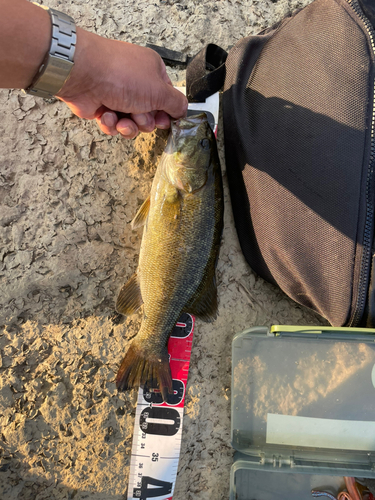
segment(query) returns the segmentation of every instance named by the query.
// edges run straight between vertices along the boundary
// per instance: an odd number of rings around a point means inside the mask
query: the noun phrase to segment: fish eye
[[[209,150],[210,144],[209,140],[205,138],[206,139],[202,139],[200,142],[201,147],[205,150]]]

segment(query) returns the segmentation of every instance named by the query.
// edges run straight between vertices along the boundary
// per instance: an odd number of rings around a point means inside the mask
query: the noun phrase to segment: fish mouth
[[[174,154],[180,150],[181,146],[181,141],[184,141],[185,138],[193,137],[198,130],[202,125],[209,127],[207,116],[204,112],[176,120],[171,121],[171,133],[169,138],[165,149],[165,153],[170,154]],[[178,159],[176,163],[180,163]]]
[[[188,130],[198,126],[205,121],[208,122],[207,115],[203,112],[198,114],[179,119],[172,122],[172,127],[174,126],[179,129],[186,130]]]

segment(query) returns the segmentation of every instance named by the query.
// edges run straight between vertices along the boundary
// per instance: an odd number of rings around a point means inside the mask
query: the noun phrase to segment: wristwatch
[[[76,41],[76,29],[74,21],[71,17],[54,9],[38,5],[48,11],[50,15],[52,23],[52,37],[50,49],[32,82],[25,92],[34,96],[45,98],[50,98],[58,93],[68,78],[74,64],[74,56]]]

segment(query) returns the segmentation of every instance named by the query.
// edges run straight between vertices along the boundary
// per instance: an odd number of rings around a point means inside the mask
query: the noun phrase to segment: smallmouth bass
[[[213,321],[217,314],[217,292],[215,272],[223,226],[223,192],[221,172],[215,138],[204,113],[172,122],[170,135],[153,181],[150,195],[140,208],[132,223],[133,228],[144,226],[138,269],[122,288],[117,299],[116,309],[120,314],[131,315],[143,305],[143,316],[141,328],[129,347],[119,369],[116,380],[117,388],[121,391],[147,383],[158,386],[165,402],[172,391],[172,380],[170,371],[167,344],[171,332],[182,312],[188,312],[205,321]]]

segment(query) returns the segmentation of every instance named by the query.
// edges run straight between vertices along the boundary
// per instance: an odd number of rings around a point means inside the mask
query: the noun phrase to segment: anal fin
[[[200,292],[198,290],[198,295],[194,296],[184,308],[184,311],[190,313],[194,315],[198,318],[204,321],[208,322],[212,322],[216,319],[217,315],[218,304],[217,293],[217,288],[215,276],[210,280],[209,279],[207,283]]]
[[[131,223],[131,226],[133,230],[143,226],[146,222],[150,207],[150,195],[144,202],[139,209],[137,213]]]
[[[138,276],[135,272],[125,285],[121,289],[117,299],[116,306],[116,311],[122,314],[127,316],[132,314],[138,310],[142,306],[143,302],[140,289]]]

